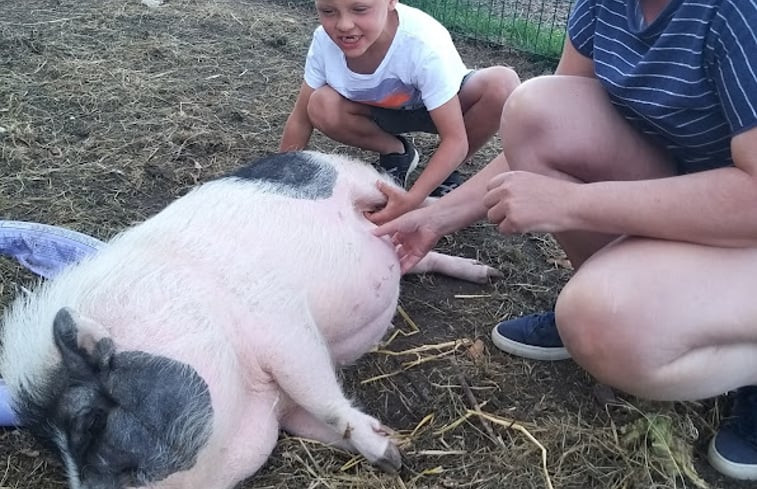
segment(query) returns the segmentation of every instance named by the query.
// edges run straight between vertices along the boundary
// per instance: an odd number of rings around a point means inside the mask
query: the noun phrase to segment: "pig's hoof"
[[[470,259],[469,262],[475,272],[475,277],[470,280],[477,283],[486,283],[490,280],[500,279],[504,277],[504,274],[499,270],[474,259]]]
[[[385,472],[392,474],[396,474],[402,466],[402,459],[398,447],[392,443],[389,443],[382,457],[376,460],[375,464]]]
[[[504,273],[497,269],[486,265],[484,265],[487,269],[487,276],[492,279],[499,279],[504,277]]]
[[[374,431],[379,434],[383,436],[392,436],[396,434],[394,430],[387,426],[382,424],[378,424],[378,426],[374,426]]]

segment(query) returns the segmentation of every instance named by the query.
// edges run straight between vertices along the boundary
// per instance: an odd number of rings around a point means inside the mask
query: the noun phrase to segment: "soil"
[[[281,131],[302,80],[302,65],[316,19],[310,6],[254,0],[170,0],[154,8],[134,0],[29,0],[3,3],[0,21],[0,217],[64,226],[105,239],[151,215],[195,185],[238,167],[241,163],[276,151]],[[550,308],[572,270],[552,238],[544,235],[502,236],[488,223],[479,223],[444,239],[438,247],[444,251],[481,260],[503,271],[503,279],[481,286],[433,275],[404,277],[398,315],[393,322],[399,334],[343,372],[344,389],[364,410],[398,431],[405,465],[398,475],[385,474],[352,455],[284,434],[266,466],[239,487],[418,488],[610,488],[747,487],[720,477],[705,463],[706,445],[720,417],[721,399],[692,403],[649,403],[601,386],[570,360],[550,363],[528,361],[499,352],[490,341],[490,328],[503,319]],[[0,487],[49,489],[67,486],[62,464],[21,429],[0,430],[0,455],[5,462]],[[461,55],[472,68],[504,63],[515,67],[523,79],[551,72],[555,61],[533,59],[502,47],[460,42]],[[4,304],[33,285],[34,277],[10,260],[0,259],[0,301]],[[310,149],[349,154],[371,161],[375,156],[344,147],[316,134]],[[462,172],[469,176],[499,152],[500,142],[494,139]],[[434,136],[413,135],[425,158],[436,148]]]

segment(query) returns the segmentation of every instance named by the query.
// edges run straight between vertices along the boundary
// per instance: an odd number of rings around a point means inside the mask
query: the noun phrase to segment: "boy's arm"
[[[436,151],[430,159],[425,170],[421,174],[408,192],[393,192],[381,186],[382,191],[388,196],[388,202],[384,208],[368,216],[369,220],[378,225],[393,219],[420,206],[433,190],[441,184],[462,162],[468,151],[468,143],[461,109],[458,97],[456,94],[451,100],[430,112],[432,120],[436,126],[440,139],[440,143]]]
[[[286,122],[282,136],[279,149],[280,152],[301,150],[306,147],[312,134],[313,128],[307,113],[307,108],[310,97],[314,91],[307,83],[303,82],[294,107]]]
[[[462,163],[468,152],[468,141],[459,98],[456,94],[447,102],[429,112],[436,127],[440,140],[438,148],[431,157],[425,169],[418,178],[409,192],[419,204],[453,172]]]

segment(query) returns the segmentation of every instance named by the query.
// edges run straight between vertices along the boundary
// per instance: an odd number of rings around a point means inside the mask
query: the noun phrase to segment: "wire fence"
[[[511,47],[518,50],[550,57],[558,57],[562,49],[568,16],[573,0],[405,0],[403,3],[417,7],[431,14],[446,26],[451,32],[479,41]]]
[[[419,8],[432,15],[448,28],[455,35],[490,44],[501,45],[523,52],[554,58],[559,57],[564,41],[568,16],[574,0],[402,0],[402,3]],[[313,0],[291,0],[287,3],[302,4],[312,4]]]

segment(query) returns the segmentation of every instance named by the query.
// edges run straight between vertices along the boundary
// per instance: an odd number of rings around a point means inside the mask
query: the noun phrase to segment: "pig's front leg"
[[[319,330],[310,317],[296,319],[289,317],[275,322],[261,339],[259,354],[263,368],[267,370],[282,391],[295,403],[311,414],[313,418],[334,431],[334,436],[349,444],[369,461],[390,472],[398,470],[401,465],[401,457],[398,448],[388,437],[385,429],[379,421],[355,408],[344,395],[338,383],[328,348]],[[333,442],[317,425],[318,437]],[[312,429],[312,424],[306,429]]]
[[[318,441],[327,445],[348,451],[354,452],[355,448],[350,442],[350,438],[345,438],[332,427],[317,418],[310,412],[298,405],[296,405],[287,411],[280,420],[280,424],[285,431],[292,435],[304,438]]]

